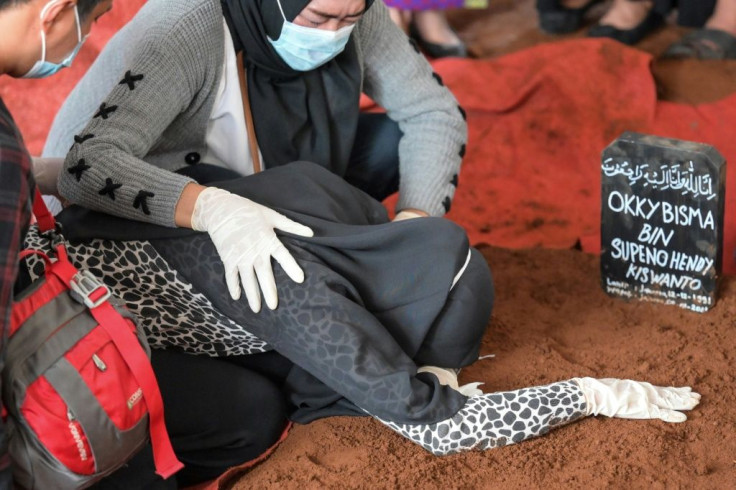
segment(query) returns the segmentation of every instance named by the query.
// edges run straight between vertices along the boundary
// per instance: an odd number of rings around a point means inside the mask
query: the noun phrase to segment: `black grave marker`
[[[717,284],[721,271],[726,168],[726,161],[716,149],[709,145],[626,132],[605,149],[602,155],[601,275],[602,287],[609,295],[675,305],[698,312],[705,312],[715,305]]]

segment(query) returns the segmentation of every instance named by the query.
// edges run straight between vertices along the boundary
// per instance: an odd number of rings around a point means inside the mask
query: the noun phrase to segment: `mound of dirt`
[[[589,418],[515,446],[441,458],[435,457],[369,418],[331,418],[296,428],[272,457],[243,477],[234,489],[265,488],[547,488],[732,488],[736,477],[736,388],[736,334],[736,280],[731,277],[723,281],[719,303],[707,314],[697,314],[675,308],[637,302],[629,303],[606,296],[599,286],[598,258],[575,251],[533,249],[517,251],[484,247],[483,251],[494,273],[497,290],[496,307],[483,344],[482,354],[495,354],[495,358],[479,361],[461,373],[461,382],[483,381],[485,392],[520,388],[580,376],[632,378],[663,385],[689,385],[704,396],[685,424],[601,418]]]

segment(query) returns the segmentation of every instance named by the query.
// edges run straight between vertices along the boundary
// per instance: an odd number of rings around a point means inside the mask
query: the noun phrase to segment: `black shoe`
[[[701,28],[688,34],[678,41],[669,46],[669,47],[662,56],[664,58],[690,58],[704,60],[713,60],[736,59],[736,37],[727,32],[721,30],[706,28]]]
[[[604,0],[591,0],[585,5],[578,8],[566,8],[560,5],[559,0],[537,0],[537,8],[539,15],[539,20],[540,28],[544,31],[551,34],[562,34],[574,32],[581,27],[585,16],[589,9]]]
[[[664,21],[664,17],[657,12],[651,10],[640,24],[631,29],[619,29],[613,26],[597,24],[590,29],[588,33],[588,37],[607,37],[628,45],[633,45],[637,43],[653,31],[663,25]]]
[[[423,51],[432,58],[456,57],[465,58],[468,56],[467,49],[464,43],[456,44],[437,44],[426,41],[421,35],[413,22],[409,26],[409,36],[414,39]]]

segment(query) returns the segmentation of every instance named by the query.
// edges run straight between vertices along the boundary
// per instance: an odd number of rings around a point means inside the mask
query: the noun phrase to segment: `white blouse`
[[[224,36],[224,58],[222,74],[212,112],[207,126],[206,139],[207,152],[202,161],[230,169],[242,175],[249,175],[254,172],[250,149],[237,65],[237,59],[229,29],[223,18]]]

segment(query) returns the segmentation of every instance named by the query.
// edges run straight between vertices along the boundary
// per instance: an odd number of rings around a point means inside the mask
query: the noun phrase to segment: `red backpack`
[[[45,264],[45,274],[14,299],[5,364],[2,374],[2,399],[9,416],[7,426],[15,485],[30,489],[61,489],[86,487],[115,471],[134,455],[151,438],[157,474],[167,478],[183,467],[173,452],[164,423],[162,398],[149,360],[150,351],[142,330],[121,302],[112,297],[109,289],[89,272],[77,270],[70,261],[54,220],[37,191],[34,209],[40,231],[53,240],[54,259],[39,251],[24,250],[20,259],[33,255],[41,256]]]

